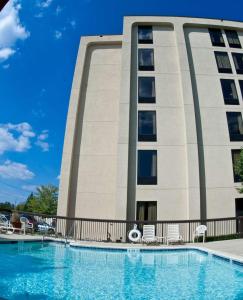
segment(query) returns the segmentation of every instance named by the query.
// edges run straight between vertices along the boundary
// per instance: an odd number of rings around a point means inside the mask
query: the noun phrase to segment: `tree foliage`
[[[235,174],[239,176],[242,186],[243,186],[243,147],[240,152],[239,158],[238,158],[234,164],[234,168]],[[239,193],[243,193],[243,187],[239,188],[237,188],[237,189]]]
[[[13,204],[9,202],[2,202],[4,203],[0,203],[0,211],[12,211],[14,208],[14,204]]]
[[[58,189],[56,186],[50,185],[45,185],[47,186],[42,185],[36,189],[36,192],[30,194],[25,202],[17,205],[16,208],[18,211],[22,211],[29,212],[46,214],[55,215],[57,211]]]

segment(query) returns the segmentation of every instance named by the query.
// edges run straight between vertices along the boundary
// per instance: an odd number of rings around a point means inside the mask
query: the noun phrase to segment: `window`
[[[232,156],[233,173],[234,175],[234,182],[240,182],[241,180],[240,181],[240,176],[236,174],[235,169],[234,171],[234,167],[236,163],[239,159],[241,150],[231,150]]]
[[[239,80],[239,82],[242,98],[243,96],[243,80]]]
[[[156,112],[154,111],[139,111],[138,114],[138,141],[156,141]]]
[[[233,58],[237,74],[243,74],[243,54],[239,53],[232,53]]]
[[[230,47],[235,48],[241,48],[241,46],[238,36],[237,32],[234,30],[225,30],[226,36]]]
[[[237,92],[234,80],[226,79],[220,79],[221,83],[223,94],[225,104],[234,105],[238,105],[239,103]]]
[[[157,151],[155,150],[138,150],[138,157],[137,184],[140,185],[156,185],[157,183]]]
[[[212,28],[210,28],[209,30],[208,28],[211,40],[213,46],[219,46],[224,47],[225,45],[222,33],[220,29]]]
[[[157,202],[155,201],[138,201],[137,204],[136,220],[141,221],[156,221],[157,219]]]
[[[240,112],[227,112],[228,130],[229,128],[230,141],[243,141],[243,125],[242,116]]]
[[[138,43],[143,44],[152,44],[153,42],[153,37],[152,26],[138,26]]]
[[[216,50],[215,55],[215,56],[219,73],[232,73],[232,71],[229,58],[227,52],[217,52]]]
[[[155,78],[153,77],[139,77],[138,80],[138,102],[141,103],[155,103]]]
[[[138,49],[138,60],[139,70],[144,71],[153,71],[154,69],[154,53],[153,49]]]

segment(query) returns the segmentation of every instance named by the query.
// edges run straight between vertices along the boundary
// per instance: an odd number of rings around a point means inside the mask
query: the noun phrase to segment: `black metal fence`
[[[18,212],[19,216],[24,215],[30,218],[30,222],[35,222],[34,227],[35,234],[42,234],[44,235],[75,240],[113,242],[128,242],[128,233],[134,227],[135,223],[142,232],[143,225],[150,224],[155,225],[156,231],[156,236],[161,237],[166,237],[167,233],[168,224],[178,224],[180,232],[185,242],[193,242],[193,235],[197,226],[203,224],[207,226],[207,231],[206,235],[208,240],[211,240],[215,238],[235,238],[240,237],[243,233],[243,217],[210,219],[204,220],[190,220],[156,221],[136,221],[114,220],[95,219],[77,218],[70,218],[58,216],[52,216],[40,214],[26,213]],[[11,220],[11,214],[7,217]]]

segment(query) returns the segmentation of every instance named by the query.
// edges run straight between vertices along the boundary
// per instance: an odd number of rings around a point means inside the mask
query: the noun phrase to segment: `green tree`
[[[243,147],[240,152],[239,158],[236,160],[234,164],[234,168],[235,174],[239,176],[242,186],[243,184]],[[237,189],[239,193],[243,193],[243,187],[239,188],[237,188]]]
[[[16,209],[19,211],[38,213],[48,214],[52,215],[56,215],[57,209],[58,189],[56,186],[50,185],[42,185],[36,189],[36,192],[30,194],[25,202],[17,205]]]
[[[0,211],[12,211],[14,208],[14,204],[12,204],[9,202],[2,202],[4,203],[0,203]]]
[[[47,214],[56,214],[57,210],[58,190],[57,186],[49,185],[43,186],[43,185],[39,187],[38,186],[37,191],[34,196],[36,199],[38,204],[38,208],[37,209],[40,213]]]

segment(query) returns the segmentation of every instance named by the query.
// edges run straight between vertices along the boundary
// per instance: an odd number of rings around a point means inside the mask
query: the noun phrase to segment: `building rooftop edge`
[[[122,17],[125,18],[129,18],[146,17],[150,18],[154,17],[169,18],[173,18],[184,19],[182,18],[189,19],[195,19],[210,20],[227,21],[232,22],[236,22],[243,23],[243,19],[241,20],[234,19],[218,18],[209,17],[191,16],[187,16],[181,15],[183,16],[173,15],[144,15],[138,14],[140,15],[126,15]]]

